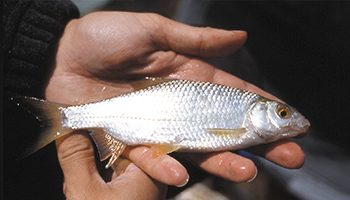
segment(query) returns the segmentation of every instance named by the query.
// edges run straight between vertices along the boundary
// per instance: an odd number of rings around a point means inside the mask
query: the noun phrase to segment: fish
[[[110,167],[118,158],[127,146],[145,145],[151,147],[157,155],[167,154],[175,151],[180,152],[211,152],[229,150],[233,151],[271,142],[284,138],[294,137],[309,130],[310,122],[301,113],[291,106],[285,103],[269,99],[252,92],[223,85],[208,82],[174,79],[147,79],[138,90],[110,98],[95,102],[78,105],[65,105],[31,97],[17,97],[12,99],[20,106],[30,111],[44,126],[43,130],[37,143],[30,148],[26,153],[31,154],[58,138],[78,130],[87,130],[96,145],[101,162],[109,158],[106,168]]]

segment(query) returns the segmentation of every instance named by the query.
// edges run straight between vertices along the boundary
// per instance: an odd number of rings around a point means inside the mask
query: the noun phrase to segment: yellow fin
[[[145,88],[156,85],[173,80],[174,79],[167,79],[151,77],[146,77],[145,79],[136,81],[132,83],[132,87],[136,90],[144,89]]]
[[[179,149],[180,149],[180,147],[176,145],[164,144],[156,144],[158,145],[153,145],[152,144],[151,149],[153,153],[153,158],[159,157],[159,156],[171,153]]]
[[[232,129],[226,129],[214,128],[210,128],[208,129],[207,129],[209,133],[212,133],[216,135],[224,137],[228,136],[232,136],[239,137],[246,132],[248,131],[244,128]]]

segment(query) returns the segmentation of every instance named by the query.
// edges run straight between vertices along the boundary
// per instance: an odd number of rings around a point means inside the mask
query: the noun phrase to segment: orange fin
[[[105,167],[108,168],[114,163],[123,152],[125,148],[127,145],[120,141],[116,139],[105,131],[104,129],[99,129],[95,128],[97,129],[88,129],[91,131],[90,134],[94,141],[96,145],[99,155],[101,161],[105,160],[109,157],[110,157],[109,161]]]
[[[122,142],[111,137],[111,139],[109,141],[111,153],[111,156],[106,166],[105,167],[106,169],[112,166],[113,164],[119,157],[123,152],[125,149],[127,145]],[[110,135],[105,135],[108,136]]]
[[[243,134],[247,132],[247,129],[243,128],[233,129],[226,129],[214,128],[210,128],[206,130],[209,132],[222,137],[226,137],[230,136],[239,137]]]
[[[179,147],[181,146],[166,144],[156,144],[158,145],[153,145],[152,144],[151,149],[153,153],[153,158],[159,157],[159,156],[168,154],[173,152],[181,148]]]

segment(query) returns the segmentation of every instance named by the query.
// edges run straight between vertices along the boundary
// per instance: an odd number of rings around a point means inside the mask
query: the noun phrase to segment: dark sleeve
[[[65,26],[71,19],[79,17],[79,12],[77,8],[72,2],[65,0],[50,1],[44,0],[5,0],[3,8],[3,21],[4,31],[3,46],[4,86],[5,98],[16,95],[22,95],[39,97],[43,97],[43,93],[51,68],[56,51],[56,46]]]
[[[54,144],[49,145],[42,151],[25,159],[18,160],[18,158],[25,149],[32,144],[40,130],[39,124],[34,117],[29,114],[9,100],[11,96],[22,95],[38,97],[43,97],[43,92],[51,70],[56,51],[56,46],[65,26],[71,19],[79,17],[79,13],[77,8],[72,2],[64,0],[15,0],[4,0],[3,3],[3,14],[2,23],[3,27],[2,48],[3,58],[1,67],[3,71],[4,96],[3,113],[4,118],[3,127],[4,149],[4,173],[4,199],[65,199],[62,192],[62,176],[55,152]]]

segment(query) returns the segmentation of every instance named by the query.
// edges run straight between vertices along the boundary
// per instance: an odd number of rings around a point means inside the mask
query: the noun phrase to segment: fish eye
[[[278,106],[276,112],[278,116],[279,117],[283,119],[286,119],[290,117],[291,116],[290,109],[286,106]]]

